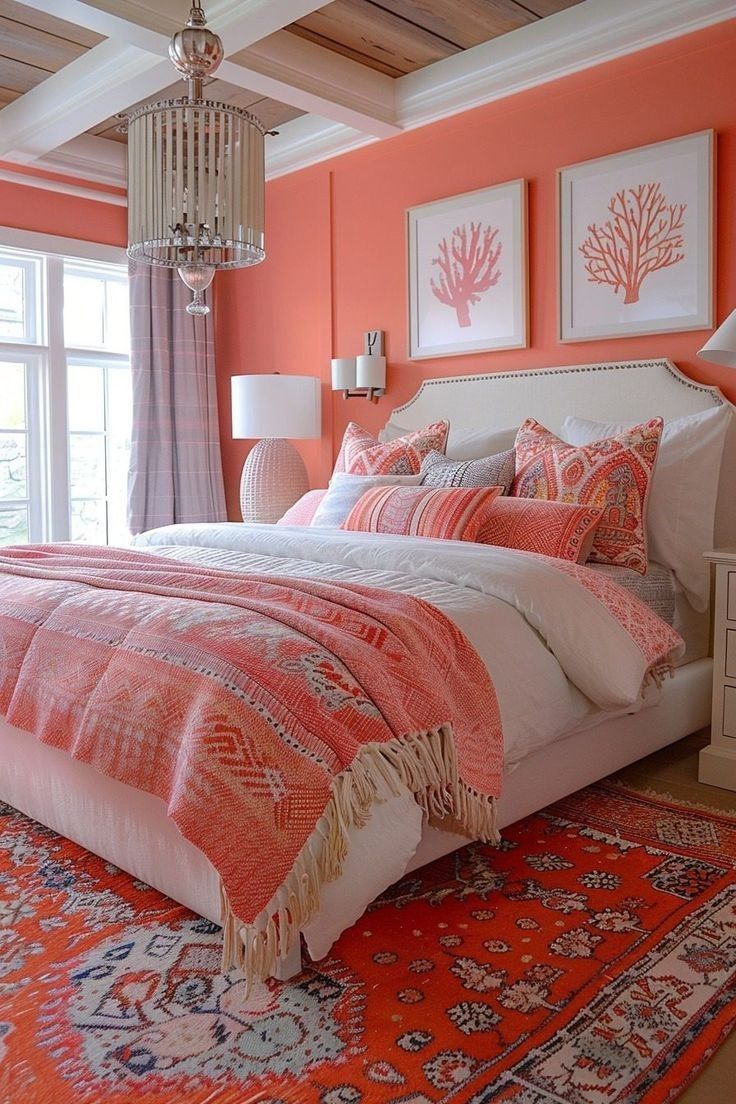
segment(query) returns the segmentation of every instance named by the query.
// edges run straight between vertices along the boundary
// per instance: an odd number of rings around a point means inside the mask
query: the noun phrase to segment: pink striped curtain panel
[[[212,315],[195,318],[184,310],[191,295],[174,270],[133,263],[130,270],[131,326],[131,359],[133,394],[133,417],[128,495],[128,521],[133,534],[170,523],[223,521],[226,516],[218,424]]]

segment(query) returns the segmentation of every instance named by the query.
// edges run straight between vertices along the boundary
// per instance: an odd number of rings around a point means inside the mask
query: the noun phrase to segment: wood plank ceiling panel
[[[287,29],[291,32],[359,62],[371,68],[395,77],[414,71],[459,51],[460,47],[416,24],[412,23],[370,0],[335,0],[325,7],[290,25]]]
[[[523,3],[523,6],[533,12],[540,17],[545,17],[579,4],[583,0],[519,0],[519,3]]]
[[[39,13],[29,6],[9,0],[0,0],[0,87],[12,95],[3,99],[3,104],[28,91],[78,57],[101,40],[100,36],[85,31],[67,22]]]
[[[32,6],[13,0],[0,0],[0,16],[18,23],[66,40],[89,48],[99,43],[103,37],[96,33],[78,25],[38,11]]]
[[[578,3],[583,0],[442,0],[334,0],[329,5],[288,26],[289,31],[377,70],[395,77],[414,71],[442,58],[487,41]]]
[[[382,7],[410,23],[421,27],[464,49],[469,48],[537,20],[537,16],[513,0],[463,0],[462,4],[454,0],[377,0]]]

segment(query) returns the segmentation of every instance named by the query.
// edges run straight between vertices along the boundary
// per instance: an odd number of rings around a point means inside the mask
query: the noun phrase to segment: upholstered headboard
[[[635,422],[660,415],[667,421],[729,402],[717,388],[699,384],[686,377],[666,358],[654,360],[602,363],[513,372],[438,378],[424,381],[412,399],[392,411],[389,421],[405,429],[415,429],[444,417],[455,427],[497,430],[519,425],[526,417],[533,417],[558,433],[566,416],[575,415],[593,420]],[[732,422],[722,464],[715,538],[717,545],[736,545],[736,417]]]

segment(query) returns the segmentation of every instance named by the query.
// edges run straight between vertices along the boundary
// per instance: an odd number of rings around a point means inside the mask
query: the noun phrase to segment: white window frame
[[[41,301],[33,303],[37,316],[37,342],[32,344],[0,340],[0,357],[26,361],[33,370],[26,372],[26,404],[29,447],[27,461],[30,502],[29,519],[29,538],[32,544],[48,541],[67,541],[71,539],[71,500],[67,406],[67,357],[76,361],[88,361],[93,357],[100,365],[129,362],[129,355],[87,348],[73,348],[64,345],[63,312],[63,279],[65,262],[86,261],[101,266],[126,266],[128,259],[124,248],[4,227],[0,227],[0,247],[38,253],[44,260]],[[66,472],[66,479],[54,479],[53,494],[49,494],[52,470]],[[40,431],[32,442],[30,424],[33,420]],[[45,319],[48,323],[48,333],[42,329]]]

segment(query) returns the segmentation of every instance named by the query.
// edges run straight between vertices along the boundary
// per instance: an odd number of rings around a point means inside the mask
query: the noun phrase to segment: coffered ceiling
[[[222,37],[227,58],[207,90],[207,96],[249,109],[275,134],[268,139],[268,174],[275,175],[477,105],[542,81],[736,15],[736,0],[332,0],[204,0],[209,25]],[[123,185],[125,143],[117,114],[145,100],[182,94],[167,55],[169,37],[187,21],[189,0],[0,0],[0,158],[3,176],[31,165],[103,183]]]

